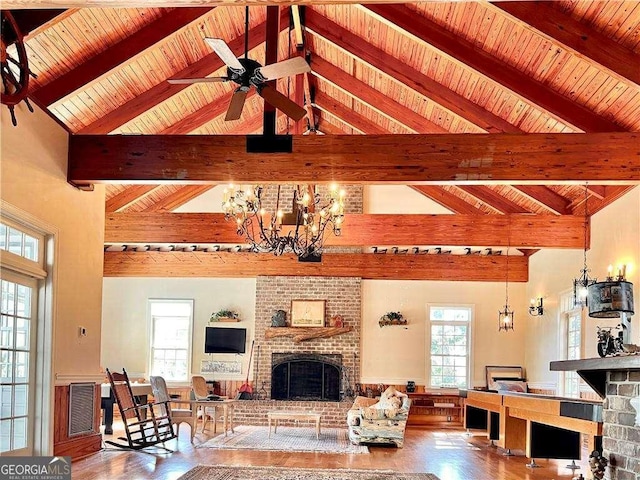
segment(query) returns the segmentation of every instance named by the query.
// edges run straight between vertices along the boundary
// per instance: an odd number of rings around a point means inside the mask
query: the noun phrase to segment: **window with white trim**
[[[172,382],[184,382],[190,380],[190,367],[193,317],[193,300],[181,300],[149,299],[149,307],[151,328],[150,361],[150,375],[161,376],[167,381]]]
[[[447,387],[468,388],[470,382],[471,358],[471,330],[473,311],[472,307],[462,306],[445,306],[429,305],[430,336],[430,354],[429,359],[430,387]]]
[[[5,455],[29,455],[33,454],[35,417],[35,381],[37,352],[36,345],[38,310],[38,282],[46,277],[44,258],[44,236],[32,231],[28,227],[3,219],[0,223],[0,249],[2,253],[0,269],[0,454]]]
[[[568,360],[580,359],[582,356],[582,309],[575,306],[572,294],[564,294],[561,298],[561,306],[563,323],[561,344],[564,351],[564,358]],[[575,372],[563,372],[562,385],[562,393],[564,396],[580,398],[580,380],[579,375]]]

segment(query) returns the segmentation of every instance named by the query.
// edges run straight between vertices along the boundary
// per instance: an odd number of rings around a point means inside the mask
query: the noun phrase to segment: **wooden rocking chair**
[[[125,427],[126,437],[119,437],[119,439],[128,442],[124,444],[107,440],[104,442],[120,448],[138,450],[155,446],[170,452],[174,452],[166,447],[157,445],[176,438],[171,418],[171,412],[167,401],[162,401],[140,405],[136,403],[127,374],[125,370],[121,373],[107,371],[108,378]],[[154,406],[162,407],[159,414],[154,410]]]

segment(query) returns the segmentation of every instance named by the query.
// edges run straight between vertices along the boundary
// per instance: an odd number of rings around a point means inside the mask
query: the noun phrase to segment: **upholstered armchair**
[[[401,404],[399,408],[386,408],[376,399],[358,396],[347,415],[347,419],[350,441],[354,444],[370,443],[389,444],[394,444],[399,448],[403,447],[405,429],[411,401],[405,394],[399,394]]]

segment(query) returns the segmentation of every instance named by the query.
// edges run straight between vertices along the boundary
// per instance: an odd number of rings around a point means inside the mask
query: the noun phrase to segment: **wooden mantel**
[[[550,371],[576,371],[585,381],[590,386],[596,391],[601,398],[605,398],[606,394],[606,388],[607,372],[616,371],[640,371],[640,355],[631,355],[627,356],[622,356],[574,360],[554,361],[550,363]]]
[[[352,331],[354,327],[312,327],[308,328],[302,327],[269,327],[265,332],[265,338],[269,339],[279,337],[292,337],[295,343],[299,343],[303,341],[320,338],[325,338],[343,334]]]

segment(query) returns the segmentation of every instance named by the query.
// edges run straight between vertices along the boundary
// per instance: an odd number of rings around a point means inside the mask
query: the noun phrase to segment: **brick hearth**
[[[322,418],[321,423],[322,427],[331,427],[346,428],[346,415],[353,402],[351,401],[335,402],[313,401],[285,401],[263,400],[242,400],[237,402],[235,407],[234,422],[237,425],[267,425],[267,412],[274,410],[300,410],[317,412],[322,414]],[[287,425],[286,421],[278,422]]]

